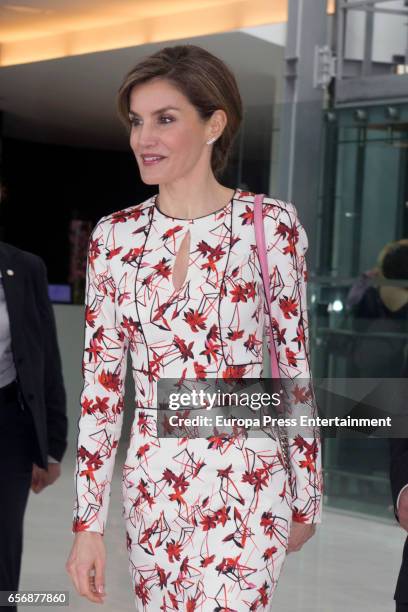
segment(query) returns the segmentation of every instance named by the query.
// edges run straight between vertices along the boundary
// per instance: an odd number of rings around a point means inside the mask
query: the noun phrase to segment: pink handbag
[[[256,194],[254,202],[254,223],[257,251],[260,263],[261,271],[265,293],[265,297],[269,315],[271,340],[269,346],[271,370],[271,378],[275,379],[280,377],[277,354],[273,336],[273,329],[271,308],[270,299],[270,281],[268,267],[263,216],[263,199],[265,194]],[[282,448],[283,454],[283,459],[287,472],[291,474],[289,442],[287,432],[285,428],[278,426],[278,433]]]
[[[273,333],[272,318],[270,300],[270,281],[268,269],[267,257],[264,226],[262,209],[263,199],[265,194],[258,194],[255,196],[254,207],[254,224],[256,240],[257,250],[260,263],[264,287],[270,322],[271,337],[270,348],[271,376],[273,378],[278,378],[280,377],[275,345],[273,341]]]

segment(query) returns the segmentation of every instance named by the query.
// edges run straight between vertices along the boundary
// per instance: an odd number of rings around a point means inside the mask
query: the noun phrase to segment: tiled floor
[[[307,543],[302,551],[288,556],[273,602],[273,612],[394,612],[392,597],[404,540],[404,532],[396,525],[340,514],[326,509],[323,522],[314,538]],[[108,612],[135,612],[135,606],[133,602],[121,510],[120,471],[123,460],[123,450],[118,454],[110,504],[108,528],[105,538],[107,550],[106,599],[104,606],[92,603],[76,594],[64,567],[73,539],[71,528],[73,497],[74,451],[71,447],[67,452],[63,465],[63,475],[55,484],[38,495],[30,493],[25,522],[25,539],[20,590],[69,590],[70,603],[68,609],[83,612],[102,608]],[[68,608],[53,606],[49,607],[37,606],[35,610],[63,610]]]

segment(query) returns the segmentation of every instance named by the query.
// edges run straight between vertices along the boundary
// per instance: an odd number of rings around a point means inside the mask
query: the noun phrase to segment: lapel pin
[[[14,270],[10,269],[7,269],[6,271],[7,275],[12,276],[14,275]]]

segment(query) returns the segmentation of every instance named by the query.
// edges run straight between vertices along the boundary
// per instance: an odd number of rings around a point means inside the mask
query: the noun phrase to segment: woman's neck
[[[234,195],[235,190],[223,186],[217,182],[201,187],[197,186],[196,190],[187,189],[173,188],[166,185],[160,186],[158,197],[156,202],[161,211],[166,214],[174,216],[178,218],[194,218],[206,215],[227,205]]]
[[[389,310],[394,311],[398,310],[408,303],[408,289],[403,287],[389,286],[382,286],[378,289],[382,300]]]

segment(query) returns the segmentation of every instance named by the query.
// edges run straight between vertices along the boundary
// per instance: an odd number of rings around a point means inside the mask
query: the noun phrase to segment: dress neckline
[[[154,210],[161,216],[174,221],[190,222],[195,222],[208,219],[223,212],[227,213],[232,205],[234,200],[237,197],[240,190],[239,188],[235,188],[234,192],[231,198],[226,205],[220,208],[205,215],[193,218],[183,218],[175,217],[161,211],[157,204],[158,193],[152,196],[152,201]]]

